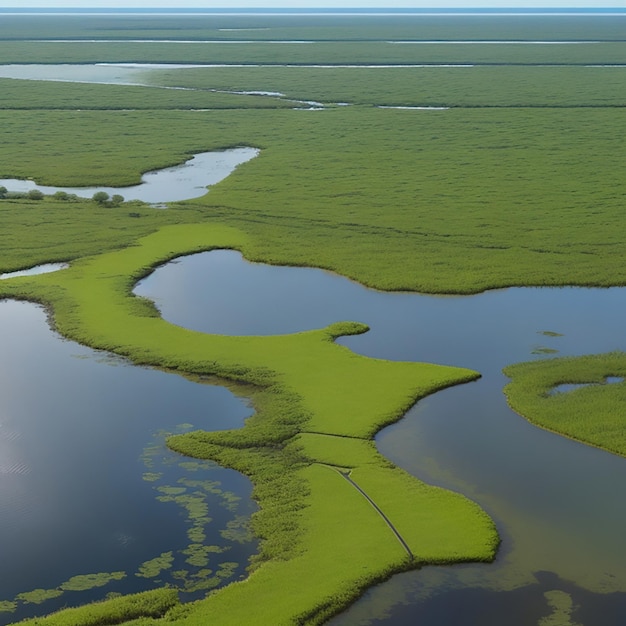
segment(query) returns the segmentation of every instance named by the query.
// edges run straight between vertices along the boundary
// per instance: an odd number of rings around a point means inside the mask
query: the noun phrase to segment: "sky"
[[[320,8],[372,8],[376,7],[389,8],[520,8],[596,8],[600,7],[626,9],[626,0],[414,0],[20,0],[0,0],[0,8],[16,7],[56,8],[60,7],[73,8],[94,8],[98,7],[115,8],[200,8],[204,9],[219,8]]]

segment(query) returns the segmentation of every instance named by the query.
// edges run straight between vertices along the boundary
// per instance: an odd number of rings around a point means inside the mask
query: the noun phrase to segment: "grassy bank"
[[[625,109],[536,109],[415,111],[341,107],[324,111],[267,110],[206,112],[0,111],[0,177],[30,177],[47,184],[134,184],[143,172],[186,160],[190,152],[241,145],[261,148],[261,154],[199,200],[178,205],[180,210],[194,210],[194,219],[209,219],[236,227],[249,235],[243,250],[250,259],[325,267],[377,288],[466,293],[511,285],[625,285],[625,268],[613,260],[626,254],[621,232],[624,186],[620,169],[626,150],[620,138],[626,131]]]
[[[88,607],[29,623],[59,625],[98,623],[265,624],[320,623],[355,599],[369,585],[420,564],[492,559],[497,545],[496,529],[484,513],[466,498],[420,483],[379,456],[371,440],[376,431],[400,417],[418,399],[443,387],[475,379],[475,371],[416,363],[396,363],[360,357],[333,342],[336,337],[366,330],[354,322],[285,337],[213,337],[166,324],[150,304],[129,294],[132,285],[158,263],[182,254],[219,247],[241,249],[249,259],[329,268],[377,288],[463,294],[507,285],[626,285],[623,236],[624,88],[611,68],[527,66],[534,64],[582,65],[626,62],[623,20],[507,20],[386,19],[376,25],[318,18],[307,25],[280,18],[268,24],[253,17],[182,19],[178,21],[133,19],[9,20],[0,24],[0,54],[5,62],[337,63],[416,63],[523,64],[527,67],[330,69],[250,68],[191,70],[161,78],[166,86],[188,86],[202,91],[87,85],[54,85],[4,81],[0,101],[0,175],[59,185],[137,184],[143,172],[184,162],[191,153],[242,145],[259,147],[262,153],[200,199],[157,211],[136,203],[106,210],[89,202],[0,200],[0,270],[7,271],[47,261],[74,261],[70,270],[0,283],[0,296],[40,301],[51,307],[57,328],[68,338],[148,364],[191,375],[212,375],[246,384],[257,411],[242,430],[174,436],[168,443],[178,451],[235,468],[252,478],[261,508],[252,525],[262,542],[248,581],[231,585],[196,603],[177,606],[170,591],[159,595],[159,612],[148,611],[140,598]],[[534,397],[568,378],[558,366],[550,376],[519,367],[507,395],[520,412],[538,414],[557,397]],[[535,39],[598,38],[599,43],[545,46],[530,44],[390,44],[386,38]],[[284,100],[212,93],[206,89],[275,90],[297,98],[356,104],[319,111],[294,111]],[[132,37],[212,38],[324,39],[324,43],[176,44],[129,42]],[[596,390],[575,391],[549,419],[570,413],[572,398],[596,414]],[[118,43],[37,42],[9,40],[30,37],[118,38]],[[477,107],[434,111],[376,109],[375,105]],[[603,365],[590,380],[591,365],[573,360],[586,382],[619,370]],[[407,545],[407,549],[356,485],[380,508]],[[611,408],[606,432],[616,429],[616,412]],[[270,28],[237,34],[221,28]]]
[[[620,352],[572,358],[544,360],[518,364],[507,367],[503,372],[512,379],[504,390],[511,407],[534,424],[566,436],[626,457],[626,434],[624,430],[624,403],[626,399],[626,383],[606,383],[606,379],[611,377],[624,378],[626,374],[626,355]],[[581,385],[564,393],[556,389],[562,384]]]
[[[365,330],[360,324],[341,323],[319,331],[272,337],[233,337],[205,335],[173,326],[156,316],[152,306],[128,293],[133,283],[157,263],[177,255],[215,247],[241,247],[246,236],[227,227],[192,225],[169,226],[142,239],[131,247],[76,261],[70,269],[34,278],[15,278],[0,285],[0,295],[45,302],[53,308],[55,326],[66,336],[96,348],[122,354],[137,363],[155,365],[194,374],[212,374],[254,385],[259,412],[240,430],[215,433],[198,432],[172,437],[169,443],[175,449],[191,456],[212,459],[250,475],[261,510],[253,519],[253,530],[263,540],[251,577],[172,614],[174,623],[200,624],[219,619],[220,624],[263,623],[319,623],[357,597],[365,587],[394,573],[426,563],[492,559],[498,542],[495,527],[479,507],[462,496],[420,483],[379,456],[370,439],[379,428],[399,418],[418,398],[446,386],[474,379],[478,374],[468,370],[424,364],[388,362],[358,356],[333,342],[334,337]],[[350,472],[353,479],[394,522],[411,548],[408,555],[379,514],[340,472]],[[56,624],[69,623],[61,613]],[[332,445],[319,445],[324,436]]]

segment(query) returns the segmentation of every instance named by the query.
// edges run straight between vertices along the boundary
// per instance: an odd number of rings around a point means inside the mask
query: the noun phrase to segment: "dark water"
[[[438,297],[373,291],[330,273],[310,269],[275,267],[247,263],[234,251],[218,251],[182,258],[161,268],[137,286],[136,293],[153,299],[169,322],[207,332],[227,334],[274,334],[321,327],[345,318],[368,323],[370,333],[340,340],[357,352],[382,358],[433,362],[476,368],[483,376],[479,381],[440,392],[418,403],[401,422],[382,431],[377,439],[380,452],[419,478],[460,491],[479,502],[495,519],[503,540],[496,564],[427,568],[398,576],[370,591],[350,609],[330,622],[336,626],[371,623],[436,625],[535,624],[578,624],[606,626],[626,623],[626,500],[623,495],[626,478],[625,460],[534,427],[508,409],[502,391],[506,379],[501,372],[503,366],[523,360],[626,349],[626,338],[622,332],[626,301],[625,289],[529,288],[500,290],[469,297]]]
[[[168,494],[172,486],[195,498],[192,503],[208,506],[208,515],[197,524],[206,535],[205,544],[219,544],[228,549],[222,554],[211,554],[209,568],[216,569],[220,562],[238,562],[230,580],[242,575],[256,544],[225,540],[220,533],[234,518],[251,514],[250,482],[238,473],[177,455],[164,447],[165,432],[180,432],[189,428],[220,429],[240,426],[252,409],[225,388],[197,383],[157,370],[130,366],[126,362],[62,339],[48,328],[45,312],[38,305],[0,300],[0,604],[35,589],[55,589],[74,576],[125,571],[126,578],[91,591],[68,591],[59,598],[38,605],[19,602],[17,613],[0,612],[0,624],[103,597],[110,592],[130,592],[157,587],[157,580],[184,585],[170,576],[173,570],[187,570],[191,577],[199,568],[187,563],[188,532],[195,525],[180,502],[156,500]],[[173,568],[151,579],[136,576],[141,564],[172,550]],[[243,500],[231,503],[233,492]]]

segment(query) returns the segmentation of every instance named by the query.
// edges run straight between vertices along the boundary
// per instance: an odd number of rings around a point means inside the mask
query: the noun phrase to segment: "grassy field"
[[[504,388],[507,399],[512,408],[537,425],[591,445],[602,448],[619,455],[626,456],[626,432],[624,428],[624,403],[626,399],[626,383],[606,383],[606,379],[611,377],[624,378],[626,374],[626,356],[622,352],[608,354],[530,362],[509,366],[503,372],[513,380]],[[567,392],[552,392],[561,384],[582,385]]]
[[[54,82],[26,81],[0,78],[0,109],[13,110],[115,110],[204,109],[286,108],[294,106],[288,102],[273,98],[263,98],[240,94],[219,93],[205,89],[189,91],[128,86],[78,84]]]
[[[490,44],[400,44],[382,41],[375,42],[345,41],[319,42],[308,44],[284,42],[251,42],[176,44],[148,41],[45,42],[0,41],[0,56],[4,63],[153,63],[274,65],[345,64],[363,65],[374,64],[397,64],[401,65],[422,64],[535,65],[552,64],[563,65],[618,64],[626,63],[626,41],[617,41],[572,45],[531,45],[522,43]]]
[[[622,229],[623,183],[620,172],[626,149],[620,139],[626,127],[624,108],[535,109],[419,111],[342,107],[324,111],[149,111],[0,111],[0,177],[34,177],[39,183],[64,185],[97,184],[129,185],[139,182],[140,173],[184,161],[193,152],[242,145],[261,147],[261,155],[238,169],[236,173],[200,200],[179,204],[179,208],[241,229],[249,235],[243,251],[254,260],[326,267],[378,288],[467,293],[510,285],[622,285],[626,283],[624,267],[615,261],[626,253]]]
[[[304,18],[298,15],[247,15],[243,14],[183,15],[145,15],[105,16],[75,15],[71,16],[3,15],[0,25],[0,40],[37,39],[112,39],[237,40],[286,40],[369,41],[403,39],[428,40],[546,40],[625,41],[624,31],[626,17],[612,15],[586,15],[582,17],[567,15],[516,15],[514,19],[504,15],[474,15],[470,16],[440,15],[377,15],[374,20],[370,16],[348,15],[308,15]]]
[[[232,90],[266,90],[283,93],[292,98],[315,100],[331,104],[339,102],[360,105],[474,107],[498,108],[503,107],[556,107],[561,108],[613,106],[622,108],[626,97],[626,90],[619,68],[499,66],[476,66],[472,67],[456,67],[336,68],[268,67],[240,68],[226,67],[200,68],[146,73],[145,79],[156,84],[192,88],[218,88]]]
[[[145,76],[156,84],[192,90],[0,80],[0,177],[31,178],[50,185],[131,185],[145,172],[179,163],[195,152],[245,145],[261,148],[261,153],[201,198],[157,211],[138,202],[105,209],[89,201],[0,200],[0,272],[49,261],[74,261],[69,270],[34,278],[17,278],[0,284],[0,296],[42,301],[51,308],[57,328],[69,338],[149,364],[188,374],[209,374],[246,384],[257,411],[242,430],[174,436],[168,443],[178,451],[238,469],[252,478],[261,509],[252,522],[262,544],[247,582],[232,584],[196,604],[177,605],[168,591],[33,620],[32,624],[152,623],[156,620],[180,624],[319,624],[355,599],[366,587],[396,572],[426,564],[492,559],[498,542],[493,524],[475,504],[461,496],[422,484],[380,457],[371,440],[376,431],[400,417],[419,397],[478,376],[469,370],[416,363],[396,363],[363,358],[334,343],[336,337],[365,330],[352,322],[302,334],[274,337],[228,337],[204,335],[165,324],[150,304],[129,294],[132,285],[158,263],[182,254],[219,247],[241,249],[249,259],[328,268],[377,288],[459,294],[512,285],[624,285],[623,181],[626,123],[622,69],[582,66],[626,62],[623,19],[497,19],[390,18],[377,22],[317,17],[313,19],[224,17],[169,21],[159,18],[4,19],[0,25],[0,57],[5,62],[151,62],[279,64],[460,63],[488,66],[467,68],[209,68]],[[546,422],[578,398],[583,409],[596,411],[594,387],[564,397],[540,395],[554,385],[577,377],[558,362],[535,375],[532,365],[506,371],[515,378],[507,393],[511,404],[526,415],[563,404]],[[486,40],[584,39],[596,44],[392,44],[387,40]],[[256,39],[256,43],[202,44],[132,43],[129,38]],[[573,361],[567,365],[585,383],[623,370],[606,362],[615,356],[596,359],[604,364],[590,377],[589,364]],[[620,385],[611,385],[605,432],[618,425]],[[287,98],[322,101],[330,105],[319,111],[295,110]],[[280,90],[286,98],[264,98],[211,91]],[[408,551],[355,485],[370,496],[405,540]],[[32,42],[30,38],[120,39],[115,42]],[[452,106],[440,111],[379,109],[383,106]],[[267,43],[309,38],[319,44]]]

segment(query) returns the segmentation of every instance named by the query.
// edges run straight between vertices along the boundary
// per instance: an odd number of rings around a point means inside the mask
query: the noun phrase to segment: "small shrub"
[[[94,193],[92,197],[92,200],[102,205],[106,204],[109,200],[109,194],[103,191],[101,191]]]
[[[41,200],[44,198],[44,194],[39,190],[37,189],[33,189],[28,191],[26,195],[27,198],[33,200]]]

